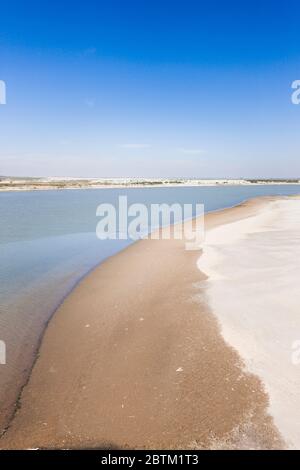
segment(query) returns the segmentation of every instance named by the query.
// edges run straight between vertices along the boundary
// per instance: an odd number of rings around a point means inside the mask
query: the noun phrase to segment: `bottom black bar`
[[[110,450],[43,450],[21,451],[0,451],[0,465],[3,464],[13,462],[30,465],[39,465],[45,461],[49,465],[58,463],[79,464],[87,465],[91,468],[105,468],[109,466],[120,466],[127,469],[131,469],[161,465],[166,466],[181,466],[188,465],[195,468],[206,468],[211,465],[222,464],[238,465],[242,464],[244,468],[252,468],[256,463],[281,464],[286,465],[291,461],[295,461],[295,451],[197,451],[190,450],[182,451],[139,451],[120,450],[116,451]]]

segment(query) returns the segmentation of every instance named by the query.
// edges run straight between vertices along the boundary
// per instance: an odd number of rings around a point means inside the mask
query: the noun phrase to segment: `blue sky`
[[[132,1],[128,0],[92,1],[83,2],[13,1],[0,5],[0,79],[5,80],[7,88],[7,104],[0,107],[0,174],[42,176],[183,176],[206,177],[287,177],[300,176],[299,140],[300,107],[291,103],[291,83],[300,77],[300,49],[299,6],[297,2],[251,1]]]

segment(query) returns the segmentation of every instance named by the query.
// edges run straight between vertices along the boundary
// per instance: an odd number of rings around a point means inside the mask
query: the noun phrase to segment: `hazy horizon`
[[[252,177],[245,176],[235,177],[230,177],[222,176],[218,177],[212,176],[183,176],[179,175],[175,176],[155,176],[151,175],[147,176],[115,176],[111,175],[105,176],[76,176],[76,177],[68,175],[62,176],[52,175],[48,176],[40,175],[36,176],[24,175],[15,176],[17,175],[0,175],[0,178],[23,179],[40,179],[75,180],[86,179],[93,180],[110,179],[114,180],[119,179],[128,179],[151,180],[155,179],[162,180],[171,180],[175,179],[190,180],[257,180],[300,180],[300,176],[280,177],[267,176],[263,177],[258,176]]]

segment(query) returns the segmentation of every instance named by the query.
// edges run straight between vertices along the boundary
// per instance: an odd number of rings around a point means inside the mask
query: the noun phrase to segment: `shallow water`
[[[119,251],[130,243],[125,240],[98,240],[95,233],[97,222],[96,207],[103,202],[117,204],[118,195],[127,195],[129,204],[139,202],[148,206],[152,203],[204,203],[206,211],[229,207],[249,198],[262,195],[295,194],[300,192],[300,186],[292,185],[273,186],[256,186],[145,188],[47,191],[9,192],[0,192],[0,340],[5,341],[7,350],[7,365],[0,365],[0,429],[10,411],[10,407],[17,397],[18,391],[28,376],[41,334],[49,318],[65,296],[86,273],[103,260]]]

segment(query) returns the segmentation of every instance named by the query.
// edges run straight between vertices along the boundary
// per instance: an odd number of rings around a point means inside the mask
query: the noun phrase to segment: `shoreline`
[[[41,320],[43,324],[43,327],[39,333],[34,349],[32,350],[30,360],[23,363],[23,368],[20,369],[21,377],[16,378],[17,384],[14,385],[15,389],[13,394],[15,401],[3,394],[3,405],[0,415],[0,422],[1,426],[0,437],[4,434],[16,411],[18,409],[20,397],[22,391],[29,381],[31,373],[38,357],[43,338],[50,322],[52,318],[67,298],[80,283],[98,267],[104,262],[96,262],[93,266],[92,265],[86,273],[78,278],[73,286],[67,290],[58,302],[50,310],[46,320]],[[207,212],[206,215],[210,214],[221,213],[225,210],[231,209],[247,202],[247,198],[236,204],[226,207],[212,210]],[[263,196],[258,198],[261,199],[268,196]],[[30,341],[30,337],[26,338]]]
[[[108,189],[136,189],[143,188],[147,189],[154,188],[176,188],[183,187],[187,188],[224,187],[236,187],[243,186],[241,187],[264,186],[300,186],[300,181],[274,181],[244,182],[234,183],[229,181],[225,183],[219,182],[192,183],[171,183],[151,184],[147,183],[127,184],[102,184],[88,185],[68,186],[66,183],[66,186],[55,185],[43,186],[28,185],[12,187],[13,186],[4,187],[0,185],[0,193],[22,192],[35,191],[51,191],[74,190],[85,190]]]
[[[47,326],[58,309],[67,298],[83,279],[97,268],[102,262],[97,262],[89,268],[88,272],[76,280],[75,284],[70,289],[66,290],[64,294],[51,310],[50,309],[46,320],[42,317],[38,320],[41,323],[36,342],[31,335],[31,329],[27,338],[27,342],[29,346],[25,351],[25,355],[17,375],[10,377],[9,371],[7,375],[10,379],[11,386],[6,386],[6,388],[2,389],[2,409],[0,415],[0,419],[1,429],[0,436],[5,432],[18,407],[21,392],[28,382],[33,368],[38,356],[40,348]],[[15,356],[9,353],[10,357],[10,368],[13,367],[13,363],[14,357],[22,352],[22,349],[16,347],[13,352]],[[232,208],[237,204],[209,211],[205,214],[222,212],[224,210]],[[6,381],[4,375],[4,386],[9,382]],[[247,201],[246,200],[238,202],[239,205]],[[11,392],[8,394],[8,389]],[[9,336],[7,340],[9,342]]]
[[[145,277],[144,264],[140,262],[140,258],[146,255],[144,254],[146,248],[146,254],[148,253],[148,264],[152,262],[156,250],[158,249],[160,257],[164,257],[159,264],[159,270],[153,264],[152,269],[155,273],[151,279],[152,295],[149,295],[149,289],[145,281],[141,284],[145,290],[139,301],[134,298],[128,299],[128,292],[123,292],[124,301],[134,305],[138,312],[142,305],[145,310],[145,301],[148,313],[147,322],[152,332],[151,339],[162,329],[161,321],[158,321],[157,314],[154,315],[156,318],[155,322],[153,318],[153,301],[156,309],[160,310],[159,303],[166,303],[165,292],[162,292],[159,283],[161,279],[161,271],[163,271],[167,279],[170,273],[165,272],[165,261],[171,270],[175,262],[180,260],[182,269],[179,272],[184,273],[189,281],[183,286],[176,280],[171,272],[171,279],[169,279],[168,288],[174,281],[174,297],[177,297],[179,289],[184,300],[181,301],[181,307],[188,308],[193,312],[192,324],[200,321],[203,329],[212,329],[212,344],[217,344],[223,350],[218,362],[222,361],[221,356],[227,356],[227,363],[224,364],[224,367],[229,367],[230,373],[236,377],[235,380],[243,374],[242,383],[237,383],[237,388],[244,387],[242,396],[247,396],[249,403],[243,405],[239,411],[236,403],[241,399],[236,396],[236,392],[231,395],[234,395],[234,400],[229,395],[221,407],[226,409],[229,407],[231,416],[228,416],[228,422],[223,422],[221,428],[212,412],[206,412],[206,421],[209,414],[209,419],[215,424],[209,432],[199,429],[200,425],[195,422],[194,415],[200,412],[195,410],[191,414],[186,408],[181,409],[180,420],[170,412],[170,400],[166,398],[159,398],[159,393],[153,391],[158,390],[163,385],[163,389],[168,390],[168,393],[163,393],[164,396],[169,394],[172,398],[171,405],[176,407],[185,400],[181,389],[187,390],[187,394],[196,395],[196,402],[202,403],[204,390],[195,390],[194,386],[187,386],[186,382],[193,381],[193,374],[186,374],[185,369],[190,367],[187,364],[181,372],[182,366],[179,366],[170,371],[168,367],[168,375],[172,376],[171,383],[178,388],[179,397],[174,397],[174,391],[170,390],[170,383],[165,383],[159,371],[155,371],[154,376],[158,374],[160,387],[157,384],[149,397],[148,389],[140,382],[133,369],[131,372],[140,390],[138,396],[143,394],[145,402],[151,402],[152,417],[146,415],[151,414],[141,405],[137,407],[143,417],[143,422],[150,419],[151,438],[144,436],[144,448],[154,448],[158,446],[162,448],[178,448],[190,445],[194,448],[210,448],[215,445],[227,448],[230,442],[232,446],[236,445],[239,448],[247,443],[238,442],[241,437],[236,430],[240,425],[243,429],[243,435],[248,435],[247,440],[257,424],[254,422],[258,415],[261,420],[268,423],[268,432],[256,431],[258,442],[250,444],[259,448],[277,448],[282,446],[281,438],[267,413],[268,399],[257,377],[243,373],[243,366],[236,352],[234,351],[223,341],[213,315],[208,306],[202,297],[199,308],[199,299],[196,301],[193,299],[199,295],[192,286],[204,280],[196,266],[196,258],[199,257],[199,252],[182,252],[182,241],[177,240],[159,241],[155,247],[152,240],[140,240],[111,258],[109,258],[91,271],[93,271],[84,278],[65,300],[50,320],[48,326],[44,332],[41,343],[41,346],[28,382],[23,389],[19,399],[19,409],[17,410],[0,442],[1,448],[53,447],[65,446],[67,448],[105,445],[106,447],[143,447],[139,440],[140,428],[138,433],[136,424],[130,442],[124,442],[124,435],[116,439],[120,433],[119,427],[122,429],[122,413],[119,417],[120,410],[124,410],[125,404],[119,404],[121,408],[117,411],[108,403],[97,418],[107,420],[105,427],[109,424],[115,429],[115,438],[108,433],[106,436],[105,433],[100,437],[97,423],[87,423],[87,428],[91,430],[83,438],[78,429],[78,422],[82,422],[82,418],[72,423],[71,439],[69,433],[63,432],[63,437],[60,434],[59,441],[55,441],[52,434],[57,434],[57,421],[61,421],[56,407],[51,411],[51,406],[48,411],[45,409],[46,405],[41,405],[56,395],[55,402],[60,395],[64,396],[63,403],[68,395],[73,393],[68,387],[58,378],[56,369],[63,358],[62,350],[66,353],[65,340],[68,341],[68,338],[56,341],[58,332],[63,331],[66,333],[77,326],[80,329],[76,332],[85,340],[86,332],[91,332],[93,322],[82,325],[82,311],[86,311],[86,307],[92,310],[95,302],[101,293],[97,296],[92,290],[93,295],[96,295],[91,302],[90,294],[91,284],[106,283],[106,290],[108,287],[111,290],[108,296],[106,296],[107,310],[115,314],[116,308],[113,303],[117,301],[118,297],[112,288],[114,284],[106,279],[108,273],[111,279],[121,267],[121,278],[126,282],[128,262],[134,255],[136,266],[140,275]],[[249,217],[271,197],[255,198],[231,208],[219,210],[205,215],[211,229],[221,222],[215,219],[222,219],[221,224],[231,223],[236,218]],[[160,360],[161,354],[156,357],[158,351],[162,353],[162,344],[157,344],[153,351],[147,331],[144,340],[149,346],[144,353],[147,353],[141,362],[138,351],[127,365],[131,370],[133,364],[137,363],[142,370],[149,360],[147,351],[149,350],[150,359],[155,356],[155,362],[151,362],[151,370],[156,368],[157,360]],[[108,355],[107,360],[111,360],[110,355],[118,356],[118,361],[116,359],[112,361],[116,370],[117,376],[114,376],[106,364],[102,364],[108,378],[111,373],[116,380],[116,383],[121,379],[121,383],[124,382],[124,390],[128,390],[128,396],[135,392],[124,377],[121,369],[120,371],[118,363],[122,360],[114,350],[115,347],[112,343],[108,349],[104,351]],[[196,351],[191,350],[191,347],[188,343],[186,344],[186,338],[182,338],[184,354],[195,359],[193,356],[198,355],[202,360],[203,350],[199,351],[199,340],[205,350],[204,338],[201,338],[201,329],[195,334],[194,327],[188,336],[192,341]],[[168,327],[164,329],[165,339],[169,337],[169,330],[172,332],[172,339],[169,338],[167,351],[173,351],[174,356],[178,355],[175,338],[178,333],[178,325],[171,322],[169,318],[163,319]],[[167,414],[164,419],[160,419],[161,433],[154,432],[152,420],[156,423],[155,429],[157,429],[157,419],[153,402],[153,394],[158,402],[166,400],[165,406],[162,406],[161,412]],[[164,430],[165,424],[174,421],[171,427],[179,428],[185,427],[186,438],[179,438],[172,434],[172,438],[167,438],[168,433]],[[99,316],[94,310],[92,317],[96,330],[91,337],[96,344],[100,338],[97,336],[100,335],[101,338],[103,333],[99,330]],[[112,319],[105,318],[107,332],[115,334],[115,329],[120,330],[119,322],[123,323],[125,321],[119,318],[112,326]],[[121,344],[127,344],[127,347],[141,341],[134,335],[129,345],[124,337],[126,327],[122,333],[119,331],[117,336]],[[84,363],[86,361],[86,355],[93,355],[93,345],[84,345],[83,351],[77,351]],[[175,315],[180,325],[183,321],[174,300],[167,295],[170,310],[176,309]],[[104,377],[98,377],[95,385],[90,392],[92,395],[90,399],[95,406],[95,399],[97,404],[98,398],[95,398],[93,390],[101,390],[101,385]],[[110,419],[116,412],[120,426],[114,427]],[[123,430],[126,436],[128,434],[127,426],[132,426],[131,420],[136,420],[128,415],[127,424]],[[132,279],[128,287],[136,294],[136,279]],[[35,403],[35,398],[38,389],[38,395],[43,394],[43,402]],[[84,414],[84,416],[88,415],[93,422],[90,408],[85,411],[77,404]],[[138,317],[138,325],[145,325],[145,317]],[[255,413],[256,418],[252,416],[250,411],[258,407],[260,412]],[[126,310],[125,315],[129,317],[127,321],[131,324],[133,320],[130,318],[130,310]],[[193,444],[192,436],[199,436],[200,441]],[[249,396],[249,389],[256,390],[256,400],[253,400],[253,390]],[[207,377],[199,378],[199,384],[208,380]],[[153,385],[153,378],[147,376],[147,381]],[[222,385],[222,389],[229,386],[226,380]],[[106,407],[111,409],[111,414],[107,416]],[[65,417],[67,423],[70,418],[69,411]],[[194,316],[200,313],[202,318],[196,319]],[[82,362],[77,373],[81,374]],[[107,401],[107,397],[103,396],[101,401]],[[54,349],[56,350],[57,357],[53,357]],[[48,387],[45,390],[43,384],[48,383]],[[113,385],[108,383],[104,384],[109,388]],[[86,392],[80,390],[80,393],[84,396]],[[217,384],[221,377],[215,378]],[[208,376],[215,375],[206,371]],[[74,319],[74,309],[76,310],[76,318]],[[76,346],[73,343],[72,346],[76,352]],[[81,302],[88,302],[84,307]],[[187,299],[186,291],[190,292]],[[62,349],[59,354],[57,347]],[[206,404],[206,406],[212,406],[212,403]],[[41,420],[47,424],[41,425]],[[202,399],[199,402],[199,393]],[[201,415],[199,416],[199,422],[201,422]],[[70,375],[76,374],[75,370]],[[103,338],[104,343],[108,340]],[[183,361],[178,359],[179,364]],[[101,347],[97,344],[95,348]],[[239,390],[239,396],[241,395],[241,390]],[[28,430],[34,428],[33,432]],[[244,415],[245,409],[247,416]],[[93,366],[96,367],[96,361]],[[201,377],[201,371],[198,371]],[[194,428],[196,424],[197,431]]]

